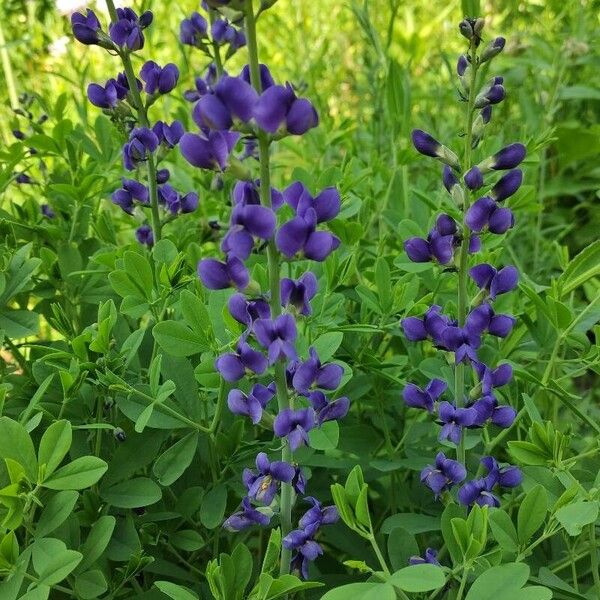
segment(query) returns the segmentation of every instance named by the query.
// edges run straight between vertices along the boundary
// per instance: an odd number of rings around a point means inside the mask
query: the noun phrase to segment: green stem
[[[466,566],[464,567],[461,579],[460,584],[456,598],[456,600],[462,600],[464,593],[468,575],[468,569]]]
[[[474,106],[476,94],[476,81],[478,65],[475,45],[472,43],[470,50],[471,66],[471,73],[467,106],[464,154],[462,168],[465,173],[471,168],[472,143],[473,141],[472,132],[474,116]],[[467,279],[469,240],[466,224],[463,224],[463,235],[459,249],[458,278],[458,323],[460,327],[464,326],[467,314],[468,302]],[[465,366],[462,362],[455,367],[455,402],[457,406],[462,406],[464,402],[465,390]],[[461,438],[457,450],[457,460],[463,464],[465,463],[465,453],[464,432],[461,432]],[[465,214],[469,206],[470,191],[464,185],[464,205],[462,209]]]
[[[245,0],[245,6],[246,28],[250,70],[252,86],[260,93],[262,88],[261,84],[256,29],[256,22],[252,0]],[[274,240],[270,240],[267,249],[270,296],[270,305],[273,319],[281,314],[280,291],[280,271],[279,256]],[[261,204],[267,207],[271,207],[270,159],[270,141],[264,132],[258,132],[258,139],[260,170],[260,192]],[[282,537],[286,536],[292,529],[291,518],[293,499],[293,491],[290,483],[281,483],[280,516]],[[284,363],[278,361],[275,365],[275,379],[279,412],[292,407],[288,394]],[[282,547],[281,553],[280,574],[286,574],[290,573],[291,550]],[[282,461],[289,463],[293,462],[293,455],[289,444],[285,443],[282,449]]]
[[[600,593],[600,579],[598,559],[598,550],[596,544],[596,536],[595,523],[589,524],[589,537],[591,546],[590,551],[590,557],[592,574],[596,593]]]
[[[389,569],[377,542],[374,534],[371,530],[371,533],[368,538],[375,553],[379,563],[385,575],[390,576],[391,574]]]
[[[0,19],[0,57],[4,74],[8,96],[10,103],[12,109],[17,108],[19,103],[15,80],[9,53],[7,48],[6,41]]]

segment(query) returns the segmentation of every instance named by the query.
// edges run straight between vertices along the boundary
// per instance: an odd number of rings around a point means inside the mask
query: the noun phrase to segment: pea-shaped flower
[[[271,504],[278,490],[280,482],[290,483],[294,477],[295,471],[294,467],[288,463],[281,461],[270,462],[265,452],[260,452],[256,458],[256,467],[259,473],[255,473],[249,469],[245,469],[243,473],[243,481],[248,491],[248,497],[253,499],[267,506]]]
[[[267,369],[267,361],[263,354],[251,347],[247,342],[245,336],[241,336],[243,337],[238,341],[235,352],[226,353],[218,357],[215,362],[215,367],[226,381],[232,382],[240,380],[247,373],[261,374]]]
[[[169,63],[162,67],[155,62],[150,60],[143,65],[140,71],[140,77],[145,83],[144,90],[148,95],[161,94],[165,94],[173,90],[177,83],[179,76],[179,69],[175,64]]]
[[[182,154],[187,161],[194,166],[205,169],[223,171],[229,166],[229,160],[232,149],[239,138],[239,134],[235,132],[225,131],[208,131],[201,134],[185,133],[180,140],[179,146]]]
[[[487,290],[489,297],[493,300],[499,295],[510,291],[516,287],[518,283],[518,270],[513,266],[507,266],[498,270],[494,267],[486,263],[482,263],[470,269],[469,274],[478,287],[483,290]]]
[[[250,498],[246,497],[242,501],[241,510],[231,515],[223,524],[223,528],[233,532],[241,531],[255,525],[265,526],[269,524],[270,518],[268,515],[253,507],[251,504]]]
[[[420,408],[425,409],[430,412],[433,412],[435,403],[447,388],[447,383],[441,379],[433,378],[427,385],[424,390],[412,383],[407,384],[403,391],[403,399],[407,406],[415,408]]]
[[[317,280],[315,276],[312,272],[308,271],[297,280],[293,280],[288,278],[282,278],[280,285],[281,304],[283,307],[290,306],[294,308],[302,315],[309,316],[312,311],[310,302],[317,292]]]
[[[436,498],[444,491],[463,481],[466,477],[466,471],[465,466],[457,461],[447,458],[443,452],[439,452],[436,456],[435,465],[429,465],[422,470],[420,477],[421,481],[434,492]]]
[[[220,261],[208,258],[200,261],[198,265],[198,275],[204,285],[209,289],[226,289],[230,287],[234,287],[240,290],[245,289],[249,282],[249,274],[243,262],[238,258],[234,256],[228,256],[225,261]]]
[[[277,360],[281,360],[287,357],[290,361],[296,359],[297,355],[294,345],[297,335],[296,323],[293,316],[289,314],[283,314],[274,319],[258,319],[254,324],[254,333],[260,345],[267,349],[268,352],[269,364],[274,364]]]
[[[155,133],[149,128],[142,127],[133,129],[130,135],[129,140],[123,147],[122,153],[124,165],[127,170],[134,170],[139,163],[147,160],[149,155],[157,149],[159,144],[159,140]]]
[[[228,395],[228,406],[231,412],[235,414],[249,416],[255,426],[260,422],[264,409],[273,397],[276,391],[275,384],[272,383],[267,386],[260,384],[255,384],[247,395],[239,389],[231,389]]]
[[[315,411],[311,408],[295,410],[287,408],[280,412],[275,419],[273,426],[275,435],[282,438],[286,437],[293,452],[303,444],[308,444],[308,432],[315,426]]]

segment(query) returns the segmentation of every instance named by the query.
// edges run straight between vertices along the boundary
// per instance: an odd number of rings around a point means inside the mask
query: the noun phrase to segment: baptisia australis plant
[[[441,305],[433,305],[420,317],[412,316],[403,320],[402,326],[408,341],[430,343],[447,357],[454,369],[454,388],[449,390],[449,382],[434,378],[423,385],[409,383],[402,394],[408,407],[429,411],[440,425],[439,440],[456,447],[454,458],[440,451],[432,464],[423,469],[420,480],[438,497],[459,486],[458,499],[463,505],[499,506],[498,489],[518,487],[522,479],[520,469],[510,466],[500,466],[492,456],[483,456],[481,464],[488,474],[468,481],[464,436],[468,430],[490,427],[510,428],[516,416],[514,407],[499,403],[496,390],[512,380],[511,364],[487,365],[480,354],[487,335],[503,338],[509,335],[515,323],[513,316],[496,312],[494,304],[499,296],[514,290],[518,282],[518,271],[513,265],[494,265],[478,261],[477,255],[488,238],[506,233],[514,224],[513,213],[504,203],[518,190],[522,180],[522,171],[517,168],[527,153],[522,143],[512,143],[478,162],[473,157],[492,115],[493,107],[505,98],[503,78],[498,76],[482,82],[480,75],[482,67],[503,50],[504,38],[497,38],[480,50],[483,19],[464,19],[459,29],[468,42],[467,52],[459,57],[457,67],[461,98],[466,108],[463,152],[461,156],[421,129],[412,131],[412,141],[418,152],[443,163],[442,182],[455,204],[452,214],[443,213],[437,216],[433,227],[426,238],[415,237],[405,240],[404,249],[413,262],[434,262],[443,269],[456,274],[457,284],[456,314],[446,313]],[[436,552],[428,549],[425,559],[416,559],[411,562],[436,562]],[[494,174],[507,172],[494,180]]]
[[[107,4],[111,19],[108,31],[104,31],[95,13],[88,8],[85,14],[77,13],[72,14],[72,27],[75,38],[85,45],[97,45],[120,57],[124,70],[103,84],[91,83],[86,91],[90,102],[104,111],[129,138],[122,148],[123,164],[126,170],[135,174],[134,178],[123,178],[121,187],[112,193],[112,201],[129,215],[134,215],[137,209],[149,209],[151,225],[144,223],[136,231],[136,238],[140,243],[151,246],[160,240],[163,223],[179,214],[194,212],[198,205],[198,196],[194,191],[182,194],[167,183],[170,177],[169,170],[157,168],[163,157],[178,144],[184,132],[183,126],[178,120],[171,123],[160,121],[150,123],[149,109],[160,97],[173,91],[178,83],[179,71],[175,64],[160,65],[151,60],[145,62],[136,78],[131,59],[131,54],[144,48],[144,30],[152,23],[153,15],[149,10],[139,16],[130,8],[115,8],[112,0],[108,0]],[[141,166],[145,165],[146,176],[138,174]],[[146,183],[139,182],[139,176],[144,176]]]
[[[235,289],[227,304],[231,317],[246,329],[228,351],[215,358],[215,368],[231,388],[226,399],[230,410],[257,425],[272,429],[276,446],[281,449],[280,460],[273,460],[265,451],[256,455],[255,470],[246,469],[242,479],[247,492],[238,511],[227,518],[223,527],[236,532],[256,525],[267,526],[276,515],[281,528],[282,540],[280,571],[284,575],[292,570],[308,578],[308,564],[324,552],[316,539],[320,528],[337,520],[336,507],[324,507],[312,496],[304,497],[308,507],[294,529],[291,516],[298,497],[306,495],[307,481],[302,469],[294,460],[294,451],[309,443],[309,433],[324,423],[344,417],[349,409],[348,397],[328,398],[340,385],[344,370],[339,364],[322,362],[314,347],[305,358],[298,354],[299,321],[310,315],[318,287],[317,278],[310,270],[302,272],[311,261],[323,262],[341,243],[324,225],[340,213],[341,197],[335,188],[324,189],[314,197],[301,182],[293,183],[281,191],[271,186],[270,152],[274,142],[289,135],[302,135],[318,124],[317,112],[309,100],[297,97],[292,84],[277,84],[267,67],[259,63],[255,21],[265,7],[264,3],[258,11],[252,0],[241,2],[208,2],[211,10],[225,5],[238,11],[245,20],[249,62],[238,75],[230,75],[223,70],[216,31],[220,19],[211,12],[211,41],[207,23],[198,13],[181,23],[181,40],[204,50],[213,60],[204,79],[196,79],[196,90],[185,94],[194,104],[192,118],[200,131],[183,133],[179,145],[181,153],[192,166],[239,178],[232,190],[232,207],[229,226],[221,241],[222,256],[203,258],[198,265],[198,276],[205,287],[212,290]],[[239,141],[258,149],[259,177],[247,173],[232,154]],[[247,261],[259,262],[266,258],[269,288],[262,289],[248,268]],[[282,262],[298,276],[281,278]]]

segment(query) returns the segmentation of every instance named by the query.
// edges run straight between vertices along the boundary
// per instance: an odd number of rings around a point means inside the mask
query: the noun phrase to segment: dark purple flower
[[[13,129],[12,132],[13,136],[18,140],[24,140],[26,136],[25,135],[22,131],[18,129]]]
[[[180,197],[180,209],[182,213],[190,213],[195,211],[199,204],[199,198],[197,193],[193,192],[188,192],[188,193]]]
[[[481,506],[500,507],[500,500],[493,494],[491,488],[484,478],[470,481],[461,487],[458,493],[458,498],[459,502],[466,506],[470,506],[474,504]]]
[[[259,319],[254,322],[254,333],[259,343],[268,350],[269,364],[273,364],[277,361],[286,357],[291,360],[297,359],[297,355],[294,345],[297,335],[296,323],[293,316],[289,314],[283,314],[274,319]]]
[[[519,169],[515,169],[510,171],[500,179],[498,181],[492,188],[489,193],[490,197],[497,202],[501,202],[513,195],[520,188],[523,178],[523,172]]]
[[[232,295],[228,302],[228,308],[231,315],[235,320],[251,328],[254,322],[258,319],[269,319],[271,315],[270,307],[267,301],[261,298],[257,299],[247,299],[243,294],[237,294]]]
[[[183,125],[180,121],[176,120],[170,125],[162,121],[157,121],[152,129],[161,143],[170,149],[176,146],[185,132]]]
[[[224,171],[229,165],[229,158],[232,150],[239,138],[239,134],[235,132],[225,131],[211,131],[201,134],[186,133],[182,136],[179,146],[182,154],[187,161],[194,166],[205,169]]]
[[[479,232],[486,228],[492,233],[501,234],[505,232],[514,225],[514,217],[510,209],[503,207],[499,207],[495,201],[490,197],[486,196],[478,199],[468,209],[465,216],[465,223],[472,231]]]
[[[511,365],[507,363],[502,364],[493,370],[488,367],[483,363],[479,362],[475,362],[473,365],[482,386],[482,391],[484,395],[492,393],[493,388],[501,387],[510,383],[513,374],[513,370]]]
[[[204,77],[195,77],[195,89],[184,92],[184,97],[187,101],[194,102],[196,101],[204,95],[213,91],[215,85],[218,79],[216,66],[214,63],[210,63],[204,76]]]
[[[293,479],[291,483],[294,490],[296,494],[300,495],[305,493],[306,483],[306,479],[302,470],[299,466],[296,465],[295,470],[295,474]]]
[[[500,103],[505,98],[505,88],[500,83],[489,86],[476,97],[474,104],[475,108],[482,108],[486,106]]]
[[[180,40],[182,44],[200,47],[202,46],[202,40],[207,37],[208,25],[206,19],[197,12],[193,12],[190,17],[181,21],[180,28]]]
[[[498,270],[494,267],[486,263],[482,263],[470,269],[469,274],[479,288],[487,290],[492,301],[499,295],[510,291],[516,287],[518,283],[518,270],[513,266],[507,266]]]
[[[421,481],[434,492],[436,498],[444,491],[449,489],[454,485],[463,481],[466,477],[466,470],[464,466],[457,461],[446,458],[443,452],[439,452],[436,456],[435,465],[429,465],[422,470],[420,477]]]
[[[227,19],[218,18],[212,23],[211,30],[211,34],[213,41],[220,45],[228,43],[236,46],[236,42],[240,43],[237,39],[237,30]]]
[[[315,560],[318,556],[324,554],[320,545],[312,539],[313,532],[305,530],[299,529],[290,532],[282,541],[283,546],[288,549],[297,550],[291,561],[291,570],[300,574],[304,579],[308,579],[308,567],[310,562]]]
[[[441,236],[454,235],[457,233],[458,229],[456,221],[448,214],[442,213],[437,217],[435,227],[436,230]]]
[[[254,119],[260,128],[271,134],[282,133],[288,133],[292,135],[302,135],[312,128],[317,126],[319,122],[318,115],[313,105],[306,99],[297,97],[290,83],[285,86],[279,85],[273,85],[265,89],[259,97],[254,109]]]
[[[272,238],[276,225],[276,218],[274,212],[270,208],[258,205],[245,205],[239,204],[234,206],[231,216],[231,223],[229,231],[223,239],[221,247],[224,252],[244,260],[248,258],[254,245],[254,237],[266,240]]]
[[[40,208],[41,212],[43,216],[49,219],[53,219],[55,217],[55,213],[53,209],[47,204],[42,204]]]
[[[526,155],[526,149],[524,145],[520,143],[513,143],[502,149],[492,156],[482,162],[478,166],[484,174],[490,170],[507,170],[515,168],[522,162]]]
[[[470,190],[476,190],[480,188],[484,185],[484,180],[483,175],[479,169],[475,166],[470,169],[464,176],[465,183]]]
[[[436,228],[430,231],[427,239],[416,237],[410,238],[404,241],[404,248],[408,256],[411,261],[421,263],[435,260],[441,264],[447,264],[452,261],[454,252],[454,239],[452,235],[440,235]]]
[[[137,14],[130,8],[117,8],[117,14],[118,20],[110,25],[109,30],[109,34],[112,41],[117,45],[131,51],[135,51],[144,47],[144,40],[143,29],[150,25],[153,19],[152,13],[148,10],[138,18]]]
[[[302,217],[306,215],[309,209],[314,209],[317,219],[317,223],[329,221],[335,218],[339,213],[341,205],[341,199],[338,190],[334,187],[329,187],[322,190],[314,199],[308,190],[301,182],[297,181],[288,186],[283,192],[283,198],[286,203],[293,208],[296,215]]]
[[[516,417],[516,411],[512,406],[506,405],[499,405],[497,400],[493,394],[489,393],[474,401],[471,406],[477,413],[477,419],[473,425],[477,427],[483,427],[488,421],[497,426],[503,428],[509,428],[513,423]]]
[[[132,214],[134,209],[134,199],[143,204],[148,204],[149,200],[149,193],[148,188],[136,180],[130,179],[122,178],[122,187],[114,191],[112,195],[112,202],[121,207],[123,211],[129,214]]]
[[[312,346],[309,350],[310,358],[297,366],[292,380],[292,384],[295,390],[301,393],[306,394],[313,386],[319,388],[330,390],[334,390],[338,387],[344,372],[343,367],[334,363],[330,363],[322,365],[315,349]]]
[[[239,389],[232,389],[228,395],[228,406],[231,412],[235,414],[249,416],[252,421],[255,425],[259,423],[262,417],[263,411],[276,392],[275,384],[271,383],[268,387],[261,384],[255,384],[247,395]]]
[[[302,315],[309,316],[312,311],[310,301],[316,295],[317,289],[317,280],[313,272],[307,271],[296,281],[288,278],[282,278],[280,285],[281,305],[284,307],[290,306],[294,308]]]
[[[251,526],[256,525],[264,526],[268,525],[270,521],[270,517],[256,509],[252,507],[249,497],[245,497],[242,501],[241,510],[232,515],[223,523],[223,527],[228,530],[234,532],[241,531]]]
[[[152,228],[148,225],[142,225],[136,229],[135,234],[137,241],[141,244],[146,245],[150,247],[154,245],[154,238]]]
[[[232,192],[232,203],[235,205],[261,205],[260,192],[260,180],[252,181],[237,181]],[[283,195],[278,189],[271,187],[271,206],[275,211],[283,205]]]
[[[156,180],[157,184],[162,184],[166,183],[169,179],[170,177],[170,173],[168,169],[164,168],[165,169],[159,169],[157,172],[156,176]]]
[[[448,165],[444,165],[442,173],[442,178],[444,186],[449,193],[452,194],[453,188],[458,185],[460,185],[458,180],[452,168]]]
[[[411,134],[414,147],[417,151],[426,156],[438,159],[445,164],[454,168],[459,168],[459,160],[455,153],[439,142],[429,134],[419,129],[414,129]]]
[[[263,374],[267,367],[267,361],[263,354],[251,347],[246,341],[245,335],[238,342],[236,348],[236,352],[225,353],[217,358],[215,362],[215,367],[226,381],[233,382],[240,380],[247,373]]]
[[[485,456],[480,461],[485,468],[489,472],[485,478],[487,487],[490,489],[497,484],[502,487],[509,488],[513,488],[518,486],[522,483],[523,475],[519,467],[508,465],[501,467],[493,456]]]
[[[403,399],[407,406],[417,408],[422,408],[432,412],[434,407],[434,404],[444,392],[447,387],[447,383],[442,380],[433,378],[423,390],[412,383],[407,384],[403,391]]]
[[[438,551],[432,548],[427,548],[424,554],[424,557],[416,556],[411,556],[409,559],[409,565],[430,564],[440,566],[440,564],[437,559]]]
[[[480,112],[480,114],[483,124],[487,124],[490,122],[492,114],[492,107],[493,106],[489,105],[483,108]]]
[[[130,134],[128,142],[124,145],[122,149],[124,166],[128,170],[134,170],[137,165],[141,162],[147,160],[148,156],[156,150],[159,144],[158,138],[152,130],[147,128],[134,128]]]
[[[467,317],[465,325],[470,331],[476,332],[480,335],[486,331],[493,335],[503,338],[507,336],[511,331],[516,321],[514,317],[504,314],[496,314],[489,303],[483,303],[472,310]]]
[[[18,184],[31,184],[33,181],[30,176],[23,172],[22,173],[18,173],[15,178],[15,182]]]
[[[275,82],[266,64],[259,64],[260,77],[261,89],[263,91],[275,85]],[[251,76],[250,69],[249,65],[245,65],[242,70],[240,75],[243,79],[249,83],[251,83]]]
[[[500,53],[504,49],[506,41],[504,37],[497,37],[491,41],[483,51],[480,57],[480,62],[483,63],[488,61]]]
[[[223,75],[212,92],[204,94],[195,105],[192,116],[197,125],[201,128],[206,127],[216,130],[224,130],[228,129],[236,122],[246,123],[252,118],[255,105],[258,99],[258,95],[254,88],[242,78]]]
[[[93,45],[99,43],[99,39],[98,32],[101,32],[101,28],[100,23],[95,13],[91,9],[87,9],[85,15],[78,12],[76,12],[71,15],[71,24],[74,37],[80,42],[86,45]]]
[[[303,444],[308,444],[308,433],[315,425],[315,411],[311,408],[295,410],[287,408],[278,413],[274,421],[273,428],[275,435],[281,438],[287,437],[291,450],[294,451]]]
[[[123,90],[120,86],[116,85],[115,80],[109,80],[104,86],[94,83],[89,84],[87,90],[87,95],[90,102],[97,107],[105,109],[112,109],[116,107],[118,103],[127,93],[127,89]]]
[[[209,258],[201,260],[198,264],[198,275],[204,285],[209,289],[225,289],[231,287],[235,287],[239,290],[243,290],[249,284],[249,274],[243,262],[239,259],[233,256],[228,256],[224,262]]]
[[[334,400],[329,401],[325,395],[321,390],[315,390],[308,393],[308,399],[317,416],[317,422],[320,427],[326,421],[343,419],[348,412],[350,404],[349,398],[345,397],[341,397]]]
[[[283,224],[278,230],[276,236],[276,246],[287,258],[291,258],[301,252],[306,258],[321,262],[333,251],[339,246],[340,242],[339,238],[327,231],[317,231],[317,213],[312,207],[307,209],[304,215],[295,217]]]
[[[439,441],[448,440],[457,445],[460,443],[463,428],[473,425],[477,418],[477,413],[472,407],[468,408],[459,408],[446,401],[439,403],[438,412],[438,416],[442,426],[439,436]]]
[[[334,506],[323,507],[321,503],[316,498],[308,496],[303,499],[308,503],[311,504],[311,508],[306,511],[299,521],[299,527],[304,530],[315,530],[324,525],[333,524],[337,522],[339,518],[339,514],[337,508]]]
[[[441,345],[446,349],[455,353],[455,362],[458,363],[478,360],[476,350],[480,347],[481,343],[480,333],[476,330],[471,330],[468,326],[460,327],[452,325],[445,328],[441,335]]]
[[[248,490],[248,497],[253,499],[267,506],[271,504],[278,490],[280,482],[290,483],[294,476],[295,471],[293,466],[283,461],[278,461],[270,462],[266,453],[262,452],[257,455],[256,459],[257,475],[249,469],[245,469],[242,476],[244,484]]]
[[[442,341],[442,335],[445,329],[452,324],[451,320],[445,315],[441,314],[441,307],[438,305],[433,305],[427,310],[422,319],[415,317],[408,317],[400,321],[406,336],[410,341],[422,341],[428,339],[432,339],[438,346]]]
[[[459,77],[465,76],[464,75],[469,65],[469,61],[467,57],[463,54],[464,55],[460,55],[457,61],[457,65],[456,69]]]
[[[177,83],[179,76],[179,69],[175,64],[169,63],[163,67],[151,60],[144,63],[140,71],[140,77],[145,83],[144,89],[147,94],[152,95],[156,93],[163,94],[168,93],[174,89]]]

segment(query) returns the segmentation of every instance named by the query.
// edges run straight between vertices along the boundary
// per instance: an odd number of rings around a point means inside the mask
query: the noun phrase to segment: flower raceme
[[[522,184],[523,174],[518,167],[525,157],[526,149],[522,143],[512,143],[476,164],[461,164],[456,153],[425,131],[416,128],[412,134],[413,145],[420,154],[443,161],[442,182],[456,207],[450,213],[461,212],[458,220],[446,212],[439,215],[426,238],[412,237],[404,240],[404,250],[412,262],[431,262],[456,271],[461,282],[458,286],[458,313],[455,317],[444,313],[439,305],[432,305],[422,317],[408,316],[400,323],[408,341],[430,343],[441,352],[449,353],[449,361],[456,369],[454,397],[448,400],[441,399],[448,386],[442,379],[433,379],[424,387],[408,382],[402,394],[407,407],[426,410],[435,415],[440,426],[439,440],[457,447],[457,461],[439,452],[434,463],[422,471],[421,480],[437,497],[461,483],[457,499],[465,505],[498,506],[500,502],[495,488],[511,488],[520,484],[522,476],[517,467],[499,467],[494,457],[485,457],[480,461],[488,471],[488,476],[463,483],[466,478],[464,437],[467,432],[492,425],[507,429],[515,421],[516,411],[511,405],[500,405],[495,393],[498,388],[509,385],[513,374],[512,366],[506,363],[494,367],[483,362],[481,348],[486,342],[486,334],[502,339],[509,336],[516,320],[510,315],[495,312],[493,305],[499,296],[515,289],[518,283],[518,270],[511,265],[498,268],[485,262],[469,267],[470,256],[480,252],[489,234],[503,235],[515,224],[511,209],[500,204],[513,196]],[[476,149],[492,116],[492,107],[505,99],[504,78],[497,76],[478,87],[477,71],[481,63],[492,60],[504,48],[504,38],[496,38],[478,55],[483,19],[465,19],[460,25],[460,31],[469,41],[469,51],[459,57],[457,67],[462,99],[472,107],[469,123],[472,129],[465,134],[466,157],[468,161],[472,150]],[[469,300],[468,276],[479,291]],[[509,171],[494,182],[486,180],[496,171]],[[471,197],[476,191],[480,196],[472,202]],[[468,367],[472,377],[464,376]],[[426,559],[415,558],[419,562],[430,562]]]

